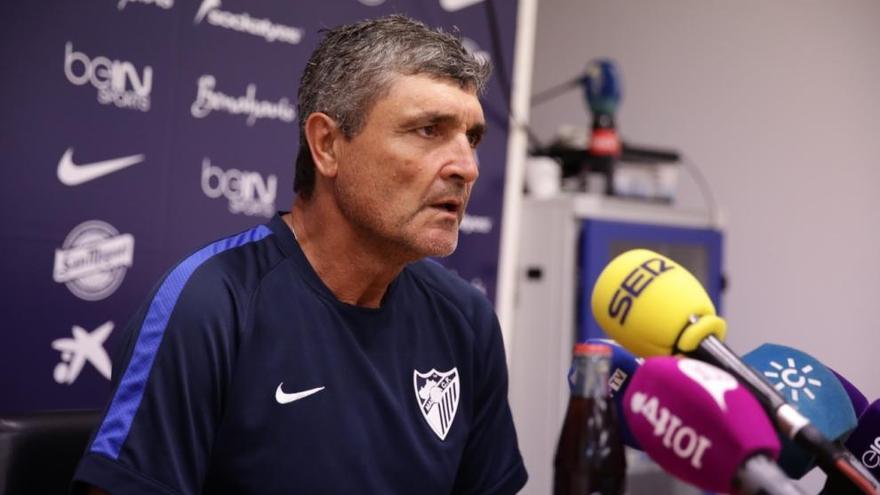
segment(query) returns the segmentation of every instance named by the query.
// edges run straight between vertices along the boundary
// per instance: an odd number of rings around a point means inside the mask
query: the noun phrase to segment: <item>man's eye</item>
[[[469,133],[467,134],[468,140],[472,148],[476,148],[477,146],[480,142],[483,136],[479,133]]]
[[[421,136],[426,137],[433,137],[437,135],[437,125],[427,125],[429,126],[424,126],[417,129],[416,130]]]

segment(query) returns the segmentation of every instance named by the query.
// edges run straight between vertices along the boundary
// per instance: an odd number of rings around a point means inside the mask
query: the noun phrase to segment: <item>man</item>
[[[449,255],[456,247],[460,222],[478,171],[474,150],[486,125],[478,98],[490,69],[465,51],[457,38],[398,15],[340,27],[329,31],[307,64],[299,91],[301,134],[292,212],[280,214],[268,223],[202,248],[172,269],[131,325],[125,360],[110,405],[78,468],[75,480],[95,493],[378,494],[510,494],[520,490],[526,479],[508,404],[505,359],[497,320],[487,300],[475,289],[424,257]]]

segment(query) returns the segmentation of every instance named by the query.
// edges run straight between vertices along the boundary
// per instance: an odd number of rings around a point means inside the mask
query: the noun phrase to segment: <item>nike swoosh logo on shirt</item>
[[[68,186],[76,186],[142,162],[145,158],[145,154],[133,155],[107,160],[86,164],[82,164],[78,165],[73,162],[73,148],[68,148],[59,162],[57,170],[57,178],[64,184]]]
[[[291,393],[286,393],[282,391],[283,382],[281,382],[276,390],[275,397],[276,401],[280,404],[285,404],[296,401],[314,394],[324,389],[324,386],[311,389],[299,392]]]

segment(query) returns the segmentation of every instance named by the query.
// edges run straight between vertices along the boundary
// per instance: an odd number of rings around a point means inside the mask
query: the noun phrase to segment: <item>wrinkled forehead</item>
[[[388,83],[381,97],[375,101],[370,113],[378,107],[385,111],[391,110],[404,115],[413,115],[421,113],[444,114],[455,115],[468,125],[485,125],[482,106],[477,95],[476,85],[464,84],[455,79],[427,74],[396,74]]]

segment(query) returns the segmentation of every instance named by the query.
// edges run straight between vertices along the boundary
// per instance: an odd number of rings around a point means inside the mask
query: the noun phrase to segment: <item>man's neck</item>
[[[406,261],[397,261],[385,250],[372,248],[349,228],[339,228],[345,224],[337,209],[316,203],[317,199],[306,201],[297,197],[290,212],[282,218],[293,231],[308,261],[320,279],[341,302],[362,307],[379,308],[390,284],[406,265]]]

